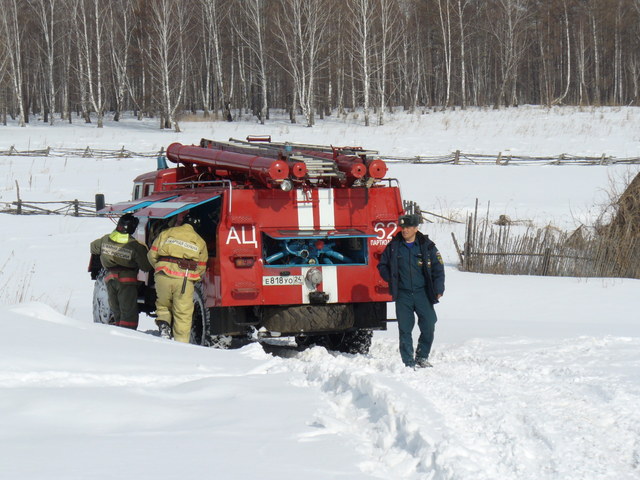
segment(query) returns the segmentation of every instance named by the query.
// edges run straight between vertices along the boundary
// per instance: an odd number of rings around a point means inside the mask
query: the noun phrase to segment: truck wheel
[[[229,349],[232,347],[233,337],[226,335],[214,335],[210,337],[209,345],[213,348],[222,349]]]
[[[350,354],[368,354],[372,340],[372,331],[363,329],[359,330],[329,335],[331,349]]]
[[[210,346],[210,341],[211,341],[209,333],[210,317],[210,310],[206,306],[204,293],[202,283],[196,283],[193,296],[194,308],[192,319],[192,326],[191,330],[190,343],[193,344],[205,346]]]
[[[324,347],[329,350],[333,350],[330,338],[332,335],[299,335],[295,337],[295,341],[298,349],[303,350],[310,347],[315,346]]]
[[[343,353],[356,354],[367,354],[371,345],[372,337],[372,330],[361,329],[359,330],[333,334],[300,336],[296,336],[295,339],[298,348],[303,349],[310,347],[314,345],[324,347],[329,350],[338,351]]]
[[[106,270],[102,269],[95,281],[93,295],[93,320],[95,323],[110,324],[115,324],[115,320],[114,318],[108,302],[108,294],[105,280]]]

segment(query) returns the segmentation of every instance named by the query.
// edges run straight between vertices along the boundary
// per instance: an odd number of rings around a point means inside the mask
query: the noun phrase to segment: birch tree
[[[632,102],[636,105],[640,97],[640,59],[638,55],[634,55],[629,62],[628,68],[631,77],[633,97]],[[640,42],[640,28],[637,27],[640,25],[640,0],[633,0],[633,4],[636,14],[636,28],[634,31],[634,36],[636,48],[637,52],[637,46]]]
[[[593,84],[594,100],[597,106],[601,104],[601,83],[600,72],[601,68],[600,49],[598,21],[596,9],[596,4],[591,0],[588,1],[586,6],[591,26],[591,33],[592,41],[594,73],[593,76]]]
[[[563,0],[564,14],[564,24],[565,40],[566,62],[566,71],[567,75],[566,77],[565,88],[562,94],[557,98],[553,102],[553,104],[561,104],[568,95],[571,82],[571,43],[570,32],[569,15],[566,0]]]
[[[369,0],[348,0],[347,4],[353,20],[352,35],[352,42],[351,55],[354,61],[354,66],[355,70],[351,70],[353,75],[360,80],[360,84],[362,92],[362,103],[365,127],[370,125],[370,99],[371,85],[372,53],[371,49],[372,35],[371,29],[373,24],[374,14],[373,3]]]
[[[235,30],[245,44],[252,52],[255,62],[255,68],[253,68],[257,75],[259,83],[261,95],[258,116],[260,123],[263,125],[268,114],[268,98],[267,57],[266,34],[267,33],[266,22],[267,13],[265,0],[236,0],[235,8],[240,12],[239,16],[247,23],[243,25],[236,15],[232,16],[231,19]]]
[[[281,8],[275,22],[278,29],[278,37],[289,62],[279,62],[291,75],[299,104],[305,117],[306,125],[310,127],[315,124],[315,83],[318,70],[320,68],[319,55],[323,40],[322,35],[325,30],[330,14],[329,4],[323,0],[281,0]]]
[[[23,96],[23,80],[22,59],[23,53],[22,48],[24,28],[19,24],[18,19],[19,6],[17,0],[5,0],[4,8],[0,9],[0,25],[2,28],[2,36],[5,40],[6,62],[8,65],[8,73],[15,101],[18,107],[18,122],[21,127],[25,127],[27,122]]]
[[[384,125],[384,114],[387,104],[387,92],[386,88],[387,82],[388,70],[391,60],[395,53],[399,44],[400,37],[396,34],[398,23],[398,10],[399,6],[395,0],[378,0],[379,22],[379,41],[377,42],[378,54],[378,125]]]
[[[466,62],[466,30],[465,11],[468,7],[470,3],[470,0],[457,0],[457,7],[456,11],[458,19],[460,54],[459,60],[460,62],[460,82],[461,108],[465,110],[467,102],[467,90],[466,77],[467,73]]]
[[[4,85],[8,83],[8,73],[7,69],[8,61],[8,54],[7,54],[4,42],[0,42],[0,85]],[[6,103],[6,95],[3,95],[2,103],[1,101],[0,106],[0,116],[2,124],[6,126],[7,124],[7,113],[8,107]],[[3,34],[2,22],[0,22],[0,35]]]
[[[114,92],[115,108],[114,121],[119,121],[127,89],[128,81],[128,69],[133,36],[134,30],[133,25],[134,21],[133,16],[133,3],[128,0],[112,0],[109,4],[109,20],[111,35],[109,36],[112,70]]]
[[[30,0],[30,5],[42,34],[43,44],[40,48],[44,56],[45,61],[44,76],[45,76],[43,96],[46,103],[44,121],[54,125],[54,114],[56,111],[56,98],[55,73],[54,69],[56,58],[55,46],[59,38],[57,30],[57,12],[59,12],[60,3],[56,0]]]
[[[105,77],[106,42],[107,26],[108,15],[105,11],[105,5],[99,0],[78,0],[76,4],[76,26],[78,34],[78,47],[81,77],[80,81],[84,81],[86,98],[96,114],[98,128],[102,128],[104,124],[104,116],[107,98],[106,92]],[[91,122],[87,110],[85,120]]]
[[[586,51],[584,27],[582,20],[578,25],[575,35],[577,39],[576,54],[577,71],[578,81],[578,104],[583,105],[585,95],[587,91],[586,72]]]
[[[207,93],[202,97],[210,103],[210,72],[213,70],[217,90],[216,107],[222,109],[225,119],[231,121],[231,114],[228,107],[230,100],[225,89],[225,83],[223,73],[223,55],[221,40],[221,36],[222,26],[226,19],[228,14],[227,9],[221,4],[220,0],[202,0],[204,19],[204,38],[207,46],[205,50],[202,54],[206,64],[205,81]]]
[[[209,24],[212,20],[209,18],[210,12],[210,0],[201,0],[202,16],[202,22],[200,26],[202,30],[201,41],[202,39],[202,46],[200,56],[201,74],[202,80],[199,89],[203,107],[203,116],[206,118],[210,116],[210,110],[212,107],[212,57],[213,43],[210,32]]]
[[[186,31],[186,8],[181,0],[158,0],[150,7],[150,61],[152,69],[159,84],[159,101],[161,112],[161,128],[174,128],[176,132],[181,131],[175,114],[183,99],[186,87],[186,54],[184,42]]]
[[[70,98],[70,81],[72,66],[72,54],[73,36],[67,32],[61,39],[61,53],[57,63],[59,70],[60,68],[59,74],[61,78],[60,87],[60,106],[61,116],[62,120],[67,119],[70,124],[72,121]],[[64,24],[71,24],[67,20]]]
[[[451,9],[450,0],[437,0],[440,24],[443,41],[443,58],[445,73],[445,99],[442,107],[444,111],[449,105],[451,93],[451,85],[452,63],[453,48],[451,32],[452,28]]]
[[[488,11],[489,15],[487,19],[492,27],[491,33],[497,41],[497,47],[500,64],[500,71],[501,77],[498,81],[494,107],[498,108],[503,102],[507,105],[518,103],[516,93],[518,69],[526,48],[526,44],[529,24],[527,24],[530,14],[528,7],[529,0],[493,0]],[[494,13],[497,18],[493,18]]]
[[[613,103],[619,105],[624,102],[623,97],[623,62],[622,58],[623,54],[623,44],[621,32],[621,27],[623,12],[622,2],[620,1],[616,4],[615,13],[614,44],[614,74]]]

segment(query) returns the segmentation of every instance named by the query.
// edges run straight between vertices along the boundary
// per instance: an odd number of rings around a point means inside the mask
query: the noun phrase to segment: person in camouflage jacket
[[[136,330],[138,326],[138,282],[137,278],[138,270],[151,271],[152,267],[147,258],[148,249],[145,245],[137,241],[132,235],[136,230],[139,220],[131,214],[125,214],[119,220],[115,230],[109,234],[93,241],[90,246],[92,257],[90,269],[92,275],[92,279],[96,279],[101,267],[107,270],[105,279],[108,295],[108,302],[114,318],[115,325]]]

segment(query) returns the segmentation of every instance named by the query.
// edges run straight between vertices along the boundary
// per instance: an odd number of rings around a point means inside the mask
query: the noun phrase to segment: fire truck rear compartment
[[[286,266],[323,264],[332,265],[336,264],[343,265],[362,265],[366,264],[368,252],[366,240],[374,235],[366,235],[360,232],[329,236],[330,235],[315,232],[295,231],[279,231],[280,238],[273,234],[263,233],[262,241],[264,262],[266,266]]]

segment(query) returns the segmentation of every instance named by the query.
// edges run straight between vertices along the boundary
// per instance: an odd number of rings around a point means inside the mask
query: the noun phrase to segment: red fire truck
[[[132,201],[111,205],[98,212],[107,215],[119,215],[130,212],[141,219],[135,236],[149,247],[162,229],[178,224],[187,211],[201,219],[199,233],[208,245],[209,257],[207,272],[195,292],[192,343],[211,346],[222,339],[254,337],[295,337],[298,344],[317,343],[341,351],[356,353],[368,352],[373,329],[386,329],[386,302],[391,300],[386,282],[380,277],[376,267],[383,249],[397,231],[397,218],[404,213],[398,181],[385,178],[387,167],[373,152],[357,147],[339,147],[272,142],[269,136],[225,141],[201,140],[199,145],[171,144],[158,160],[158,169],[135,178]],[[140,310],[153,315],[155,294],[152,275],[140,274]],[[107,322],[110,314],[104,295],[104,284],[97,280],[94,297],[94,321]],[[177,165],[168,169],[166,159]]]

